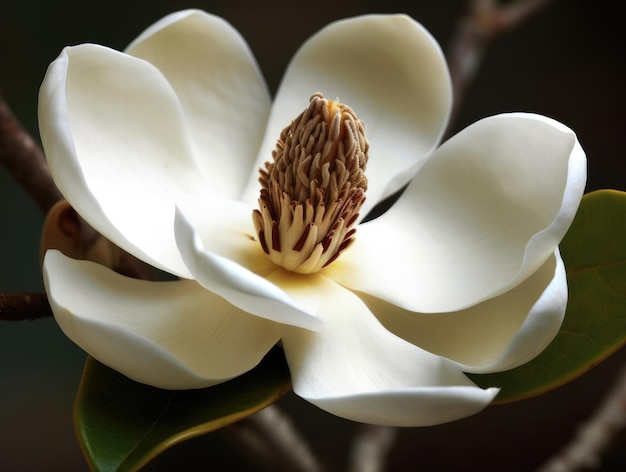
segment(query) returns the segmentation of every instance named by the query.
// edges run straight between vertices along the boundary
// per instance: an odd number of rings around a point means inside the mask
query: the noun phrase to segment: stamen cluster
[[[253,211],[253,219],[262,248],[274,263],[296,273],[314,273],[332,262],[352,243],[355,231],[353,227],[365,198],[364,193],[367,188],[367,179],[364,173],[367,162],[369,145],[364,133],[364,125],[349,107],[335,101],[326,100],[320,92],[311,96],[308,108],[283,130],[273,153],[273,162],[265,162],[265,168],[260,169],[261,190],[259,200],[259,209]]]

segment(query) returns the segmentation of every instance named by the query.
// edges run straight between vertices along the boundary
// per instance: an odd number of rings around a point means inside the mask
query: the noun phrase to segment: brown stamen
[[[363,124],[349,107],[338,102],[326,100],[319,92],[311,97],[309,107],[282,131],[273,154],[274,162],[266,162],[265,168],[260,169],[261,190],[259,200],[259,209],[253,212],[253,220],[263,248],[273,262],[289,270],[301,273],[309,273],[317,271],[331,263],[351,244],[355,230],[351,227],[357,220],[359,211],[365,199],[364,193],[367,188],[367,180],[364,173],[369,145],[365,137]]]

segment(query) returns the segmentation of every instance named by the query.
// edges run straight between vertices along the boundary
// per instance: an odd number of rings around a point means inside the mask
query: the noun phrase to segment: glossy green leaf
[[[501,387],[501,392],[495,401],[504,402],[514,401],[536,395],[559,386],[582,374],[626,344],[626,193],[610,190],[602,190],[585,195],[574,221],[560,247],[567,271],[569,298],[565,320],[558,335],[545,351],[532,361],[515,369],[500,373],[484,375],[471,375],[472,380],[482,387],[495,386]]]
[[[281,350],[275,349],[269,353],[257,368],[242,376],[220,385],[200,390],[172,391],[154,388],[133,381],[91,358],[87,359],[75,406],[75,419],[77,435],[86,458],[93,471],[126,471],[138,469],[168,447],[191,437],[210,432],[234,422],[262,409],[275,401],[290,389],[290,376]]]

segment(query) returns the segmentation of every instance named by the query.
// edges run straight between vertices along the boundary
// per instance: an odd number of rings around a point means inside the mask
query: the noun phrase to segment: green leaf
[[[281,350],[275,349],[269,353],[259,366],[244,375],[223,384],[206,389],[178,391],[162,390],[135,382],[91,358],[87,359],[75,406],[75,417],[76,429],[80,444],[92,470],[105,471],[119,471],[137,470],[165,449],[186,439],[212,431],[232,423],[260,410],[275,401],[290,389],[290,376]]]
[[[502,388],[496,402],[509,402],[536,395],[557,387],[577,377],[599,363],[626,343],[626,193],[612,190],[602,190],[585,195],[574,221],[560,247],[567,271],[569,298],[565,320],[558,335],[543,353],[529,363],[512,370],[501,373],[469,376],[481,387],[497,386]]]

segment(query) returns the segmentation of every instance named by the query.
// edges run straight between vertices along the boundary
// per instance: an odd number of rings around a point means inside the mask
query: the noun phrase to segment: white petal
[[[369,180],[367,198],[362,214],[383,198],[393,193],[405,185],[414,174],[423,160],[439,142],[448,120],[452,99],[449,75],[445,59],[437,42],[421,25],[405,15],[370,15],[340,21],[330,24],[308,40],[294,56],[276,96],[266,134],[257,162],[257,167],[269,160],[281,130],[306,108],[310,96],[316,92],[323,92],[328,99],[337,99],[351,107],[364,123],[366,134],[371,146],[367,174]],[[256,174],[251,177],[247,200],[255,203],[259,192]]]
[[[563,263],[557,251],[537,272],[511,291],[467,309],[450,313],[425,314],[406,311],[374,297],[364,297],[364,301],[378,318],[390,331],[412,343],[434,354],[442,356],[457,362],[465,372],[484,373],[508,370],[528,362],[542,352],[558,333],[564,317],[567,301],[567,282]]]
[[[180,199],[176,202],[179,211],[189,231],[195,232],[200,239],[205,250],[229,259],[257,274],[264,275],[276,270],[276,265],[266,256],[256,235],[252,217],[252,208],[246,204],[233,199],[223,199],[211,194],[200,196],[196,195],[189,199]]]
[[[395,205],[380,217],[359,227],[355,243],[330,269],[331,276],[348,286],[412,311],[427,312],[457,311],[506,292],[538,270],[551,255],[567,231],[580,203],[586,181],[586,162],[584,153],[573,132],[561,124],[545,117],[529,114],[507,114],[484,119],[467,128],[442,146],[424,166]]]
[[[321,323],[314,313],[303,308],[293,301],[285,292],[262,276],[255,273],[240,263],[248,261],[254,267],[258,259],[256,254],[262,253],[260,246],[252,248],[253,241],[228,242],[228,238],[250,238],[245,234],[232,234],[228,232],[216,231],[209,237],[220,241],[212,243],[221,247],[239,245],[244,248],[245,255],[241,255],[237,262],[207,249],[199,233],[186,216],[177,208],[175,223],[176,238],[180,251],[187,266],[199,284],[246,312],[274,321],[310,329],[320,329]],[[236,207],[232,207],[234,213],[228,217],[236,218]]]
[[[324,322],[324,328],[319,333],[289,327],[283,336],[283,344],[291,373],[294,392],[324,410],[341,417],[366,423],[394,426],[427,426],[451,421],[471,415],[483,409],[497,395],[498,389],[479,389],[463,374],[458,366],[445,359],[427,352],[393,335],[382,326],[358,297],[340,286],[320,276],[314,276],[291,292],[296,299],[312,290],[320,291],[322,298],[318,313]]]
[[[186,389],[210,386],[242,374],[254,367],[280,338],[280,325],[245,313],[202,288],[193,281],[153,282],[126,278],[94,263],[69,259],[57,251],[47,251],[44,266],[44,279],[48,295],[56,320],[66,335],[95,358],[136,381],[167,389]]]
[[[127,251],[153,265],[177,275],[189,276],[175,245],[173,230],[174,206],[172,197],[180,193],[187,194],[202,186],[185,126],[182,110],[172,89],[161,73],[147,62],[100,46],[82,45],[65,49],[56,61],[50,65],[40,91],[39,120],[42,141],[54,180],[66,198],[84,219],[105,236]]]
[[[127,53],[147,60],[161,71],[175,90],[187,119],[187,123],[202,174],[212,191],[231,198],[239,198],[247,181],[264,133],[271,102],[266,85],[249,47],[235,29],[221,18],[196,10],[186,10],[167,16],[149,28],[126,49]]]

